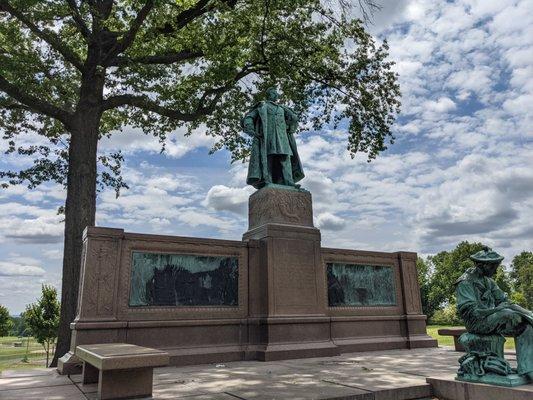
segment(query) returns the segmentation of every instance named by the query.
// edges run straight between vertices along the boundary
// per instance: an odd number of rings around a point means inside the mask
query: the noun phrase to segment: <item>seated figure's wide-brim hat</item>
[[[505,258],[499,254],[491,249],[487,247],[485,247],[480,251],[470,256],[470,259],[476,262],[491,263],[499,263]]]

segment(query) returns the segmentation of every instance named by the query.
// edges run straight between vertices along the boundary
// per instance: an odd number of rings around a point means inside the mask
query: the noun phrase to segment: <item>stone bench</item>
[[[455,351],[464,352],[465,352],[465,349],[463,345],[459,342],[459,338],[462,334],[467,332],[466,328],[460,327],[456,327],[458,328],[446,328],[438,329],[438,334],[442,336],[453,336],[454,341]]]
[[[153,373],[153,368],[169,365],[169,356],[167,352],[125,343],[109,343],[104,344],[80,345],[76,347],[75,353],[77,357],[83,361],[82,384],[98,383],[98,399],[114,399],[140,397],[150,397],[152,393]]]
[[[446,328],[438,329],[438,334],[442,336],[451,336],[455,339],[454,340],[455,351],[464,352],[466,351],[463,345],[459,342],[459,338],[462,334],[467,332],[466,328],[461,327],[457,327],[455,328]],[[513,336],[508,336],[511,337]]]

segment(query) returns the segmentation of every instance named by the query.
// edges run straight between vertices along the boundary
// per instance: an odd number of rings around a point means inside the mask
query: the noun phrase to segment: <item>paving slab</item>
[[[49,387],[56,386],[71,385],[72,381],[66,376],[62,376],[55,373],[45,375],[27,376],[0,378],[0,393],[8,390],[28,388]]]
[[[214,375],[210,377],[206,374],[189,377],[180,374],[174,375],[178,380],[171,382],[163,379],[163,375],[168,379],[174,377],[171,372],[166,370],[164,374],[156,374],[158,380],[154,382],[154,389],[158,390],[163,386],[172,388],[182,394],[191,391],[205,392],[213,394],[223,392],[245,399],[297,399],[301,398],[318,399],[359,399],[364,400],[373,398],[368,391],[354,388],[349,388],[327,382],[322,381],[318,375],[313,373],[309,370],[298,370],[294,367],[266,368],[267,364],[263,363],[260,369],[247,369],[240,367],[211,370]]]
[[[163,367],[154,369],[153,399],[227,400],[314,399],[396,400],[433,399],[427,378],[451,377],[451,382],[440,384],[464,395],[449,400],[466,400],[464,387],[453,389],[458,383],[453,380],[458,365],[457,361],[461,354],[447,349],[390,350],[375,352],[345,354],[341,356],[269,362],[244,361],[181,367]],[[10,399],[69,400],[87,399],[94,400],[97,396],[97,384],[85,385],[80,384],[81,375],[61,376],[50,369],[34,369],[30,370],[5,371],[0,378],[0,400]],[[522,388],[517,392],[531,397],[502,397],[499,387],[485,385],[485,388],[468,389],[468,395],[474,394],[484,400],[533,400],[533,388]]]
[[[0,371],[0,379],[4,378],[23,377],[43,375],[49,375],[57,373],[55,368],[33,368],[35,369],[9,370]]]
[[[309,399],[316,400],[320,399],[341,400],[374,400],[374,396],[371,392],[361,389],[348,387],[329,382],[309,379],[296,379],[294,380],[277,380],[265,385],[257,385],[257,387],[251,387],[234,390],[227,390],[228,393],[241,399],[252,400],[269,400],[280,399],[303,400]]]
[[[75,383],[76,387],[83,393],[93,393],[97,392],[98,388],[98,384],[97,383],[89,384]]]
[[[237,400],[239,399],[226,393],[218,392],[220,393],[209,393],[187,392],[182,390],[174,385],[161,385],[153,389],[152,397],[144,398],[147,400],[161,400],[172,399],[195,400]],[[98,400],[97,394],[95,391],[90,393],[86,393],[84,399],[89,400]]]
[[[249,379],[260,377],[270,376],[293,373],[297,373],[297,368],[292,366],[274,363],[263,363],[248,366],[244,363],[237,363],[219,364],[219,366],[211,365],[206,365],[194,369],[172,368],[167,367],[163,368],[158,368],[154,370],[154,384],[158,384],[174,382],[180,383],[187,382],[204,382],[218,380],[222,381],[242,377]]]
[[[195,400],[238,400],[238,398],[226,393],[220,393],[204,394],[196,395],[181,397],[175,395],[172,390],[162,392],[154,392],[152,399],[155,400],[172,399]]]
[[[86,397],[78,390],[76,386],[71,384],[71,385],[40,387],[29,388],[10,390],[0,390],[0,400],[86,400]]]
[[[435,375],[437,368],[426,367],[428,368],[406,369],[398,369],[396,372],[404,374],[420,376],[421,377],[427,377]],[[458,367],[447,367],[445,366],[438,369],[441,373],[452,374],[456,374]]]
[[[369,391],[374,394],[374,400],[401,400],[416,399],[431,396],[431,387],[426,381],[425,377],[396,373],[369,372],[365,374],[359,374],[340,376],[331,373],[330,377],[324,378],[325,381]]]
[[[81,383],[83,378],[82,374],[80,373],[81,374],[72,375],[68,375],[68,376],[73,383]]]

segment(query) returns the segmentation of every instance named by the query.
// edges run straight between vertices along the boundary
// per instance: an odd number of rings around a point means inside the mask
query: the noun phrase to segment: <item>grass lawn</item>
[[[454,346],[453,336],[441,336],[437,333],[438,329],[445,328],[454,328],[451,326],[427,325],[427,331],[428,335],[438,340],[439,346]],[[505,338],[507,339],[505,343],[505,349],[514,350],[515,346],[514,339],[510,338]]]
[[[32,338],[4,337],[0,337],[0,371],[8,369],[23,369],[45,367],[46,354],[42,346]],[[27,350],[27,342],[29,339],[28,356],[28,362],[22,362]],[[22,347],[14,347],[13,343],[22,341]]]

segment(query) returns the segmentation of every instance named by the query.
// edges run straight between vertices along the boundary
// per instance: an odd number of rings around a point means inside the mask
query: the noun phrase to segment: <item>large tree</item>
[[[267,86],[277,84],[287,101],[301,114],[302,121],[316,127],[348,121],[347,148],[351,155],[361,150],[373,159],[392,141],[391,126],[399,109],[399,89],[396,77],[387,58],[387,43],[376,44],[360,20],[352,18],[346,1],[322,2],[318,0],[176,0],[172,1],[90,0],[0,0],[0,126],[10,146],[8,151],[34,156],[33,166],[21,171],[3,171],[4,185],[27,183],[32,187],[50,179],[66,186],[65,224],[61,321],[55,360],[68,350],[70,337],[69,323],[74,319],[80,267],[82,230],[95,222],[96,194],[98,186],[110,185],[118,191],[125,185],[120,176],[121,154],[98,154],[98,141],[127,125],[138,128],[161,139],[176,128],[185,127],[191,132],[198,127],[219,140],[213,149],[227,148],[235,160],[245,159],[249,141],[241,136],[239,121],[243,111],[253,103]],[[39,144],[25,147],[17,145],[16,139],[19,132],[34,132],[42,137]],[[372,5],[371,0],[359,0],[360,5]]]

